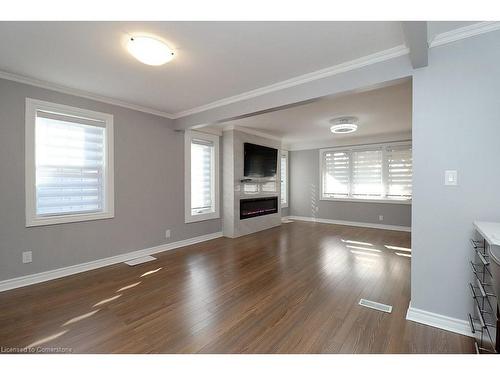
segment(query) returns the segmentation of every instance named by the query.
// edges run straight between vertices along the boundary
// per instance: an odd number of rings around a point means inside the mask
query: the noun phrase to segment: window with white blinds
[[[411,198],[412,194],[412,151],[411,147],[405,146],[396,146],[392,147],[388,147],[387,150],[388,186],[387,197],[405,198]]]
[[[196,215],[211,212],[214,210],[214,193],[213,189],[214,169],[213,161],[214,155],[214,145],[213,141],[208,141],[194,138],[191,142],[191,214]]]
[[[281,158],[280,170],[281,176],[281,183],[280,187],[281,193],[281,206],[284,207],[288,207],[288,152],[286,151],[282,151]]]
[[[321,162],[323,174],[322,185],[323,196],[328,198],[343,197],[349,196],[350,182],[350,168],[349,153],[342,151],[336,151],[322,150],[321,154],[322,158]]]
[[[375,197],[380,197],[383,193],[382,168],[382,150],[371,150],[361,151],[351,151],[352,184],[351,193],[353,197],[360,197],[364,198]]]
[[[112,124],[112,116],[95,112],[40,101],[28,100],[27,105],[27,142],[26,146],[27,156],[27,225],[42,225],[113,217],[112,169],[110,157],[112,144],[109,140]]]
[[[187,131],[185,136],[186,184],[186,213],[185,221],[190,222],[199,221],[219,217],[218,198],[218,162],[219,136],[192,131]]]
[[[324,149],[320,151],[321,181],[321,199],[394,200],[411,200],[412,158],[411,144],[406,142],[397,142],[399,143],[365,146],[358,146],[350,148]]]

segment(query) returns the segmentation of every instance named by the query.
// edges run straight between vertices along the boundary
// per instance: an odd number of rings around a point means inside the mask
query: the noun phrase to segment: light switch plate
[[[458,184],[458,179],[457,170],[445,170],[445,185],[448,186],[457,186]]]

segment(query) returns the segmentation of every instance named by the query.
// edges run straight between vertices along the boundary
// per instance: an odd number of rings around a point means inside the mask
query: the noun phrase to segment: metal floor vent
[[[133,266],[151,261],[155,260],[157,259],[151,256],[145,256],[139,258],[133,259],[124,263],[130,266]]]
[[[392,313],[392,306],[372,301],[364,299],[360,299],[359,304],[359,305],[373,309],[388,313]]]
[[[282,218],[281,222],[284,223],[291,223],[294,221],[286,218]]]

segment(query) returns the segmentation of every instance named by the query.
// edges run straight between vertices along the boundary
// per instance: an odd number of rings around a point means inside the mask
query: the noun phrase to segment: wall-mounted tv
[[[278,150],[273,148],[258,145],[249,143],[244,143],[244,177],[248,178],[252,178],[275,177],[277,172],[277,162]]]

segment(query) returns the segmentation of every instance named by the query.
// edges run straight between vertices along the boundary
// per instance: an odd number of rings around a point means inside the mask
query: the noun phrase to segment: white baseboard
[[[306,221],[323,223],[341,225],[361,227],[389,230],[411,232],[411,227],[392,225],[372,223],[362,222],[358,222],[339,220],[324,219],[320,218],[300,216],[289,216],[285,218],[292,220]]]
[[[462,320],[442,315],[419,309],[412,307],[410,302],[410,305],[407,311],[406,319],[412,321],[437,328],[467,336],[474,337],[471,331],[469,323],[467,320]]]
[[[106,258],[66,267],[34,274],[28,275],[6,280],[0,281],[0,292],[47,281],[83,272],[111,265],[128,261],[133,259],[158,253],[171,250],[221,237],[222,237],[222,231],[213,233],[175,242],[164,244],[157,246]]]

